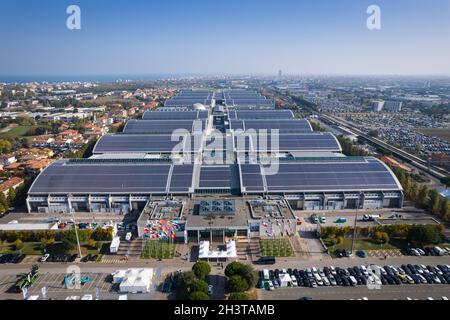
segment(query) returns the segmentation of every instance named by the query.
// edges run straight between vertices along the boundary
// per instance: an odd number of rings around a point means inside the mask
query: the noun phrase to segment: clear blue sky
[[[444,0],[275,0],[148,0],[144,1],[106,0],[38,0],[0,0],[0,75],[143,74],[180,73],[274,74],[280,69],[287,74],[450,74],[450,0]],[[380,5],[382,15],[382,30],[370,32],[366,27],[366,8],[371,4]],[[66,29],[66,7],[71,4],[80,5],[82,15],[82,30],[70,31]]]

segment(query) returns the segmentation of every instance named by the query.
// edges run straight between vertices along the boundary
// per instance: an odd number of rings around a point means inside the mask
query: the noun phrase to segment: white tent
[[[226,250],[214,250],[212,251],[210,250],[209,241],[203,241],[200,243],[199,250],[199,258],[202,259],[222,259],[237,258],[237,254],[235,241],[229,240],[226,245]]]
[[[112,273],[113,278],[113,282],[114,284],[121,283],[123,280],[124,279],[126,270],[121,269],[123,270],[118,270]]]
[[[147,292],[150,290],[150,286],[152,282],[153,272],[153,268],[131,268],[126,270],[117,270],[113,275],[113,283],[120,283],[119,288],[120,292],[125,293],[130,293]]]
[[[279,277],[280,283],[280,287],[287,287],[292,286],[292,280],[289,274],[285,273],[284,274],[280,274]]]
[[[133,286],[135,279],[134,277],[127,277],[121,282],[119,288],[120,288],[120,292],[122,292],[126,293],[133,289]]]

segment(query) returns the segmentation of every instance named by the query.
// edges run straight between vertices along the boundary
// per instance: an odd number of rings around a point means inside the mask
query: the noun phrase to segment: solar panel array
[[[311,133],[289,134],[285,134],[273,135],[269,133],[268,135],[251,135],[249,134],[235,135],[234,140],[235,150],[238,152],[249,152],[268,151],[272,152],[311,151],[318,151],[341,152],[341,148],[340,145],[334,136],[330,133]]]
[[[202,188],[208,188],[208,189],[212,188],[229,189],[231,185],[231,175],[230,166],[226,165],[203,165],[200,172],[199,187]]]
[[[177,137],[175,136],[172,140],[172,135],[137,135],[117,134],[115,135],[105,135],[98,141],[93,151],[94,154],[113,153],[128,153],[132,152],[147,153],[169,153],[177,146],[184,146],[183,150],[186,152],[199,152],[202,141],[201,135],[190,135]]]
[[[293,119],[294,116],[291,110],[283,110],[230,110],[228,113],[228,118],[231,120],[247,120],[251,119],[255,120],[260,119],[268,120],[277,119]]]
[[[290,163],[280,163],[277,173],[273,175],[267,174],[262,164],[249,164],[241,165],[242,184],[246,191],[251,192],[316,192],[339,191],[368,191],[399,190],[400,188],[392,174],[387,169],[381,161],[370,157],[358,162],[352,161],[347,162],[341,161],[335,163],[329,160],[323,162],[312,159],[305,161]],[[263,173],[258,175],[259,172]]]
[[[191,133],[203,131],[205,128],[205,120],[129,120],[123,130],[123,134],[172,134],[175,130],[180,129],[186,130]]]
[[[86,163],[80,162],[72,163],[65,160],[59,160],[48,167],[36,180],[28,193],[33,194],[47,193],[60,194],[117,193],[129,194],[130,193],[142,193],[142,194],[171,192],[176,193],[188,193],[192,185],[193,165],[189,164],[180,165],[151,163],[139,162],[141,163],[129,162],[96,162],[92,160]]]
[[[204,119],[208,119],[208,111],[188,110],[190,111],[147,111],[143,114],[142,119],[145,120],[187,120]]]
[[[235,131],[240,129],[245,130],[253,129],[254,130],[262,130],[267,129],[268,131],[273,130],[279,130],[279,134],[296,133],[305,133],[312,132],[312,128],[309,122],[305,119],[285,119],[263,120],[230,120],[230,129]]]
[[[274,101],[263,96],[257,92],[253,91],[243,90],[226,90],[223,92],[225,104],[230,107],[238,107],[236,108],[242,107],[246,108],[250,107],[270,109],[274,109],[275,107]]]
[[[166,101],[164,104],[165,107],[192,107],[194,104],[199,103],[203,104],[206,106],[212,105],[211,104],[214,92],[212,91],[181,91],[178,95]]]

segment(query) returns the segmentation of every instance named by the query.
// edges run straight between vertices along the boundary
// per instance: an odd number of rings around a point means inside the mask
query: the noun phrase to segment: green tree
[[[196,279],[197,280],[193,281],[189,287],[189,292],[204,292],[206,295],[208,291],[208,285],[204,280]]]
[[[0,139],[0,154],[6,154],[11,152],[12,150],[12,144],[8,140]]]
[[[228,287],[230,291],[235,292],[243,292],[249,289],[249,287],[246,281],[242,276],[238,275],[234,275],[230,277],[229,278],[228,283]]]
[[[389,234],[388,236],[387,232],[378,231],[374,233],[374,240],[381,244],[386,244],[389,240]]]
[[[200,279],[204,279],[210,274],[211,270],[211,268],[208,262],[204,261],[198,261],[193,265],[192,270],[196,276],[196,277]]]
[[[441,235],[439,231],[435,226],[429,225],[418,225],[416,226],[412,226],[409,231],[407,237],[408,241],[422,245],[435,244],[439,243],[441,239]]]
[[[88,246],[92,248],[95,248],[96,246],[96,242],[95,240],[91,238],[91,239],[88,240]]]
[[[225,275],[228,277],[230,277],[234,275],[239,275],[241,272],[243,265],[243,264],[237,261],[234,261],[232,262],[226,266],[225,271]]]
[[[7,212],[7,208],[5,208],[3,204],[0,203],[0,215],[2,215],[6,213]]]
[[[419,187],[417,183],[413,183],[412,190],[411,188],[410,198],[413,200],[418,202],[419,194],[420,192]]]
[[[440,196],[439,192],[435,189],[434,188],[431,192],[430,203],[430,208],[433,213],[434,214],[438,214],[440,210]]]
[[[406,179],[403,187],[406,194],[409,196],[411,195],[412,187],[412,179],[411,175],[408,175]]]
[[[16,195],[15,190],[14,188],[10,188],[8,192],[8,199],[10,204],[13,204],[15,201]]]
[[[428,186],[425,185],[421,188],[418,199],[418,203],[422,206],[424,206],[424,207],[428,205],[429,195],[429,190]]]
[[[14,243],[15,250],[21,250],[23,247],[23,241],[20,239],[16,239]]]
[[[228,300],[250,300],[250,298],[247,293],[243,292],[233,292],[229,295]]]
[[[9,202],[7,198],[4,193],[0,192],[0,203],[7,211],[10,206]]]
[[[448,220],[448,216],[450,213],[450,201],[446,196],[442,202],[441,209],[440,214],[441,212],[441,217],[446,220]]]
[[[209,298],[207,294],[203,292],[198,291],[194,291],[196,292],[193,292],[188,295],[188,299],[191,300],[195,301],[204,300],[209,300]]]

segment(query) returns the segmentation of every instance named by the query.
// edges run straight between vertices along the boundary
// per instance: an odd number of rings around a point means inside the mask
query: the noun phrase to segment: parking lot
[[[323,287],[314,289],[310,288],[297,287],[274,291],[258,290],[258,295],[259,299],[270,300],[296,300],[308,297],[314,300],[359,300],[366,298],[369,300],[406,300],[407,298],[424,300],[430,297],[436,300],[441,300],[443,296],[450,297],[450,291],[448,286],[438,285],[409,285],[407,286],[383,287],[378,290],[372,290],[366,287]]]
[[[443,264],[431,265],[405,263],[401,265],[359,265],[344,267],[325,266],[321,268],[314,267],[303,269],[264,269],[259,271],[259,278],[257,287],[261,289],[260,296],[269,299],[278,299],[301,298],[299,295],[324,294],[324,288],[330,299],[345,299],[337,294],[342,293],[352,299],[359,294],[370,294],[374,298],[380,293],[394,293],[396,298],[400,298],[399,293],[407,294],[421,292],[429,294],[435,291],[447,296],[450,292],[450,265]],[[379,299],[386,299],[380,295]]]
[[[28,291],[29,295],[37,295],[42,296],[41,291],[45,286],[47,299],[64,299],[68,296],[82,296],[85,294],[90,294],[94,296],[97,287],[100,293],[100,297],[114,299],[118,294],[112,284],[109,273],[82,273],[81,277],[89,276],[91,280],[87,284],[82,285],[80,289],[67,289],[64,284],[64,274],[58,273],[43,273],[45,274],[40,274],[38,279],[34,285]],[[22,298],[22,293],[8,293],[10,289],[14,284],[16,280],[16,275],[5,275],[0,277],[0,293],[3,298],[18,299]]]

